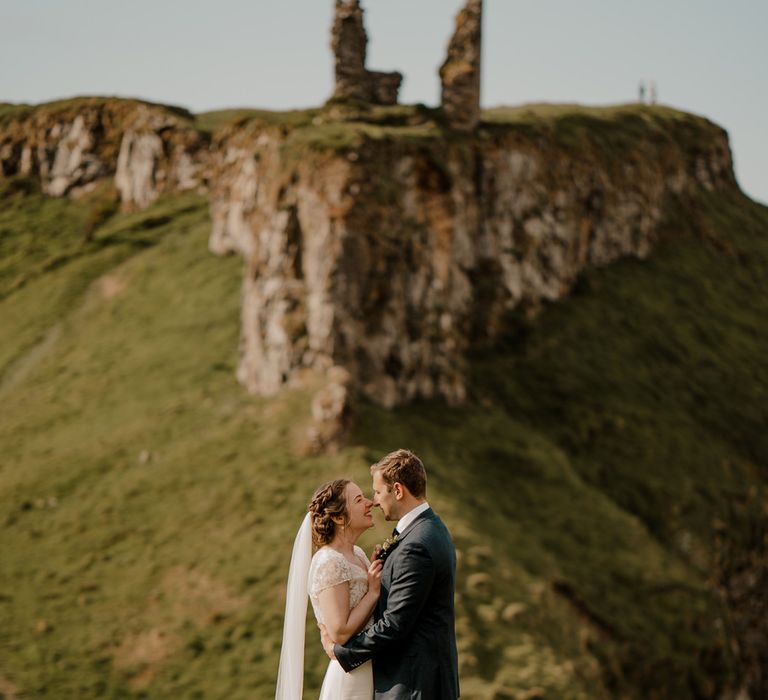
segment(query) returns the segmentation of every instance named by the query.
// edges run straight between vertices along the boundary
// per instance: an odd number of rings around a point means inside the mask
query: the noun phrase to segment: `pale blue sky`
[[[131,0],[0,0],[0,101],[37,103],[60,97],[88,94],[131,96],[182,105],[196,111],[237,106],[280,108],[319,105],[332,90],[332,59],[328,45],[333,0]],[[486,0],[483,99],[484,106],[542,101],[612,104],[635,100],[640,79],[656,80],[660,102],[708,117],[729,130],[740,184],[751,196],[768,203],[768,140],[766,136],[768,49],[768,0],[537,0]],[[369,38],[369,68],[399,70],[406,75],[400,101],[437,104],[439,89],[437,73],[461,0],[364,0]]]

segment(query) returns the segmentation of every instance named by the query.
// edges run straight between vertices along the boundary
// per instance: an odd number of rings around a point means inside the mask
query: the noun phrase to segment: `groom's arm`
[[[387,599],[387,606],[380,620],[367,630],[357,635],[343,645],[335,645],[333,650],[337,660],[345,671],[350,671],[375,656],[397,645],[410,635],[418,617],[430,592],[435,573],[435,566],[429,551],[422,543],[409,543],[401,544],[402,550],[398,555]]]

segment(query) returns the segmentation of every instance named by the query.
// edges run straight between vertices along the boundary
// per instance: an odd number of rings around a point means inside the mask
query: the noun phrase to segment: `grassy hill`
[[[239,328],[240,259],[213,257],[205,248],[210,226],[206,202],[194,195],[168,198],[139,214],[104,214],[104,192],[78,202],[45,198],[26,180],[10,180],[0,193],[0,698],[202,698],[273,698],[282,622],[282,588],[295,532],[312,489],[327,478],[346,474],[367,488],[369,463],[394,447],[407,446],[423,456],[430,475],[430,501],[453,531],[461,557],[457,605],[463,693],[466,698],[714,698],[757,678],[766,653],[765,631],[760,629],[766,571],[768,452],[768,210],[738,195],[702,197],[696,209],[671,216],[663,245],[647,261],[626,261],[585,275],[572,298],[544,310],[536,319],[512,318],[504,341],[475,351],[471,401],[460,410],[428,402],[391,412],[363,405],[350,446],[334,456],[304,457],[298,448],[308,421],[312,386],[298,387],[270,400],[248,396],[234,380]],[[309,632],[305,698],[316,697],[324,667],[319,645]],[[388,528],[380,520],[362,544],[379,541]]]

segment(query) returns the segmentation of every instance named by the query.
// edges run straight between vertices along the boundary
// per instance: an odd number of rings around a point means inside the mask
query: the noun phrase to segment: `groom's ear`
[[[399,482],[395,482],[392,487],[392,489],[395,495],[396,499],[400,499],[404,497],[405,493],[404,486]]]

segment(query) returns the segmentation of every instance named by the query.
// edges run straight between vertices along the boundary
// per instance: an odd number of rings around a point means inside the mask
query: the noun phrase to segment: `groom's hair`
[[[371,466],[370,470],[372,475],[379,471],[384,481],[390,487],[396,483],[404,485],[415,498],[423,498],[426,494],[426,471],[422,462],[415,454],[405,449],[400,449],[388,454],[378,462]]]

